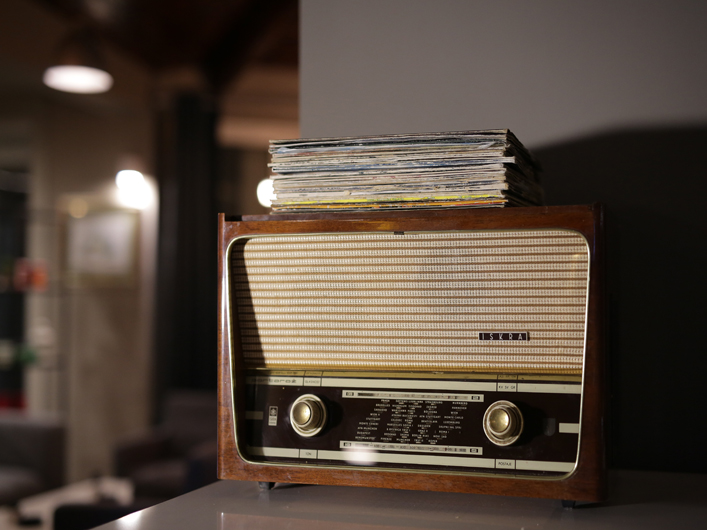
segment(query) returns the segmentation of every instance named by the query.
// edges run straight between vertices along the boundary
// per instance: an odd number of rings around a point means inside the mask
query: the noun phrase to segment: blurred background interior
[[[24,496],[96,476],[131,475],[145,487],[135,495],[160,501],[215,479],[216,385],[216,212],[267,213],[256,197],[257,184],[267,177],[268,139],[298,137],[298,5],[296,1],[217,0],[171,1],[7,0],[0,4],[0,415],[0,504],[12,504]],[[104,93],[72,93],[51,89],[42,82],[47,67],[73,61],[103,68],[112,75],[112,87]],[[17,422],[31,423],[35,430],[21,433]]]
[[[267,213],[256,197],[257,184],[267,176],[268,139],[509,127],[541,159],[547,204],[603,203],[607,206],[611,391],[610,462],[614,467],[707,473],[700,443],[707,427],[694,413],[707,407],[702,378],[707,365],[703,341],[707,223],[698,202],[707,192],[704,152],[707,117],[707,4],[694,1],[559,2],[555,0],[479,2],[407,0],[374,1],[286,0],[3,0],[0,4],[0,504],[16,505],[20,498],[65,484],[88,484],[103,497],[120,497],[120,486],[95,477],[132,477],[136,497],[149,504],[214,479],[216,358],[216,213]],[[89,66],[102,62],[113,81],[107,93],[85,94],[61,92],[42,83],[47,68],[69,60],[78,56]]]

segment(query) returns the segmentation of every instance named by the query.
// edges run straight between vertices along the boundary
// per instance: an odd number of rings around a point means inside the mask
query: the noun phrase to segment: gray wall
[[[301,0],[301,136],[376,134],[398,132],[459,130],[482,128],[510,128],[527,146],[535,147],[603,130],[636,126],[707,122],[707,30],[707,3],[696,0],[653,1],[647,0],[564,1],[560,0],[511,1],[433,0]]]
[[[304,137],[496,128],[509,128],[538,155],[544,167],[543,180],[548,204],[579,204],[601,201],[607,208],[609,346],[611,387],[611,430],[609,448],[613,467],[707,472],[707,463],[702,450],[707,431],[703,418],[707,403],[702,381],[707,368],[703,333],[706,295],[707,231],[703,203],[707,188],[704,156],[707,134],[707,2],[683,0],[664,1],[567,1],[356,0],[301,0],[301,130]]]

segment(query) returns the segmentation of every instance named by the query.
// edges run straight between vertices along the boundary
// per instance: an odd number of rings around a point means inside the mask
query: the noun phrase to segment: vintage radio
[[[219,478],[275,483],[336,484],[526,496],[595,501],[604,498],[604,402],[602,296],[602,208],[588,206],[255,216],[220,221],[220,307],[219,312],[220,383]]]

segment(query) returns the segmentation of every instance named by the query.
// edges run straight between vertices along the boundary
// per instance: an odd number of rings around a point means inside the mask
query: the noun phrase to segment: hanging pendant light
[[[96,94],[108,91],[113,86],[113,77],[105,70],[96,39],[89,29],[81,29],[69,35],[59,47],[56,64],[46,69],[43,78],[43,83],[54,89],[67,92],[86,94]]]

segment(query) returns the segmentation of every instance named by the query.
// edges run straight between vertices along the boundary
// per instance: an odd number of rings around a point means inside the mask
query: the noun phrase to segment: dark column
[[[216,389],[216,266],[217,214],[215,205],[216,155],[215,132],[216,111],[213,99],[207,95],[196,93],[175,95],[158,113],[158,173],[160,192],[159,248],[157,282],[156,351],[155,375],[156,403],[158,407],[165,391],[173,388]]]

